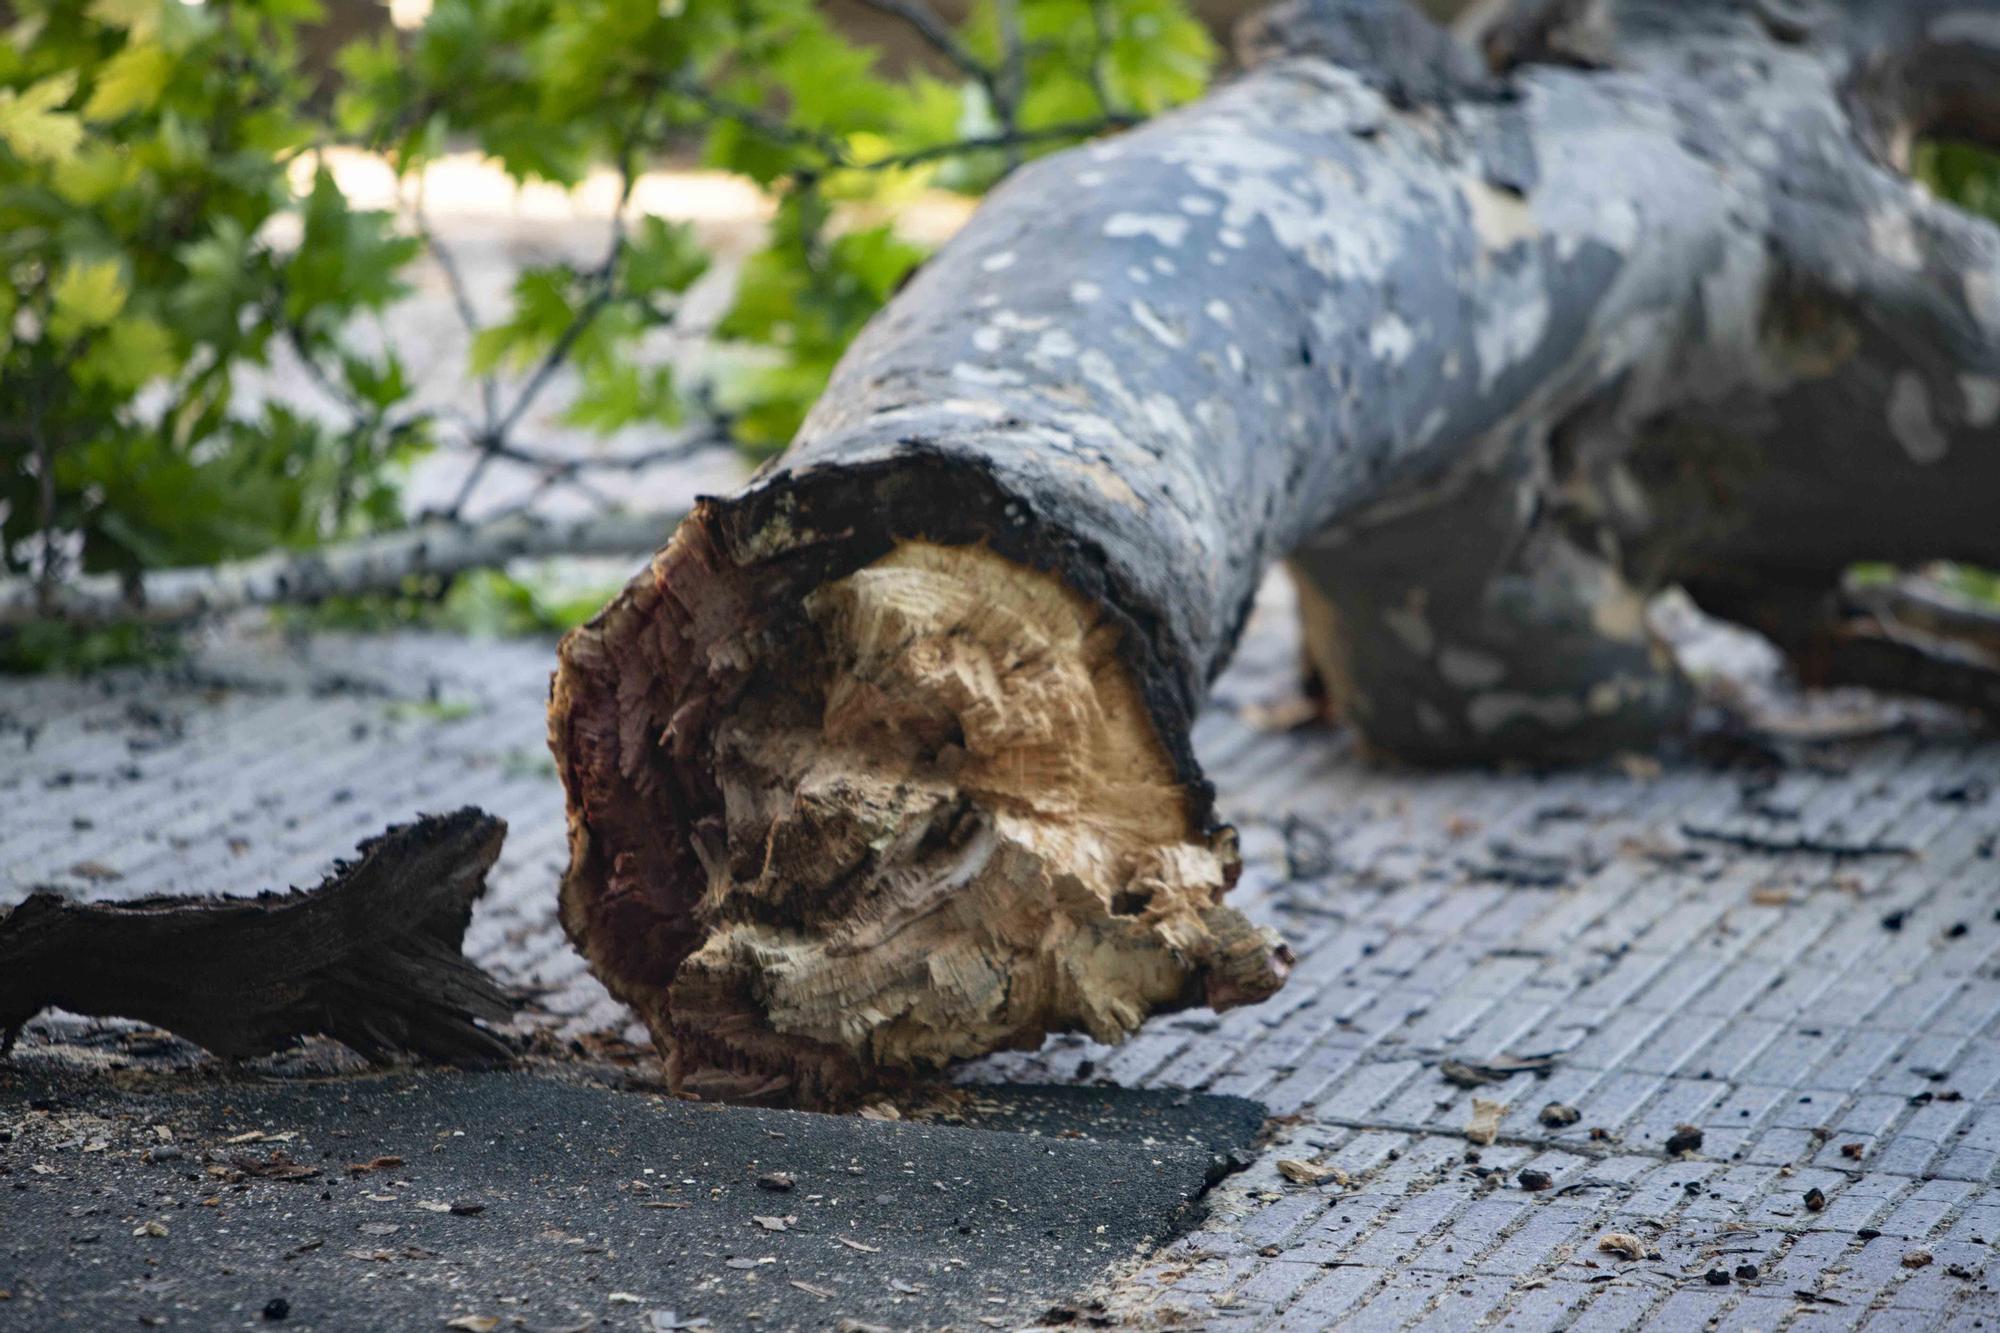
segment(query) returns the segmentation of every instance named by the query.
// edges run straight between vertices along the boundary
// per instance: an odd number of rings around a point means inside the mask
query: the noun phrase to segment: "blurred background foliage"
[[[408,518],[397,484],[408,464],[429,449],[550,463],[514,436],[535,399],[556,377],[571,385],[567,422],[602,435],[636,427],[685,432],[691,419],[712,423],[752,459],[783,448],[853,336],[925,255],[897,223],[899,209],[930,190],[976,195],[1030,157],[1133,123],[1200,94],[1221,59],[1215,30],[1252,5],[1223,0],[437,0],[414,29],[398,31],[374,5],[342,0],[331,24],[318,0],[21,0],[0,49],[0,573],[52,584],[78,572],[118,573],[304,548],[395,525]],[[525,265],[515,274],[504,314],[475,321],[466,374],[483,385],[484,413],[448,422],[417,403],[387,322],[427,250],[457,284],[445,247],[423,215],[424,170],[447,153],[476,149],[517,180],[574,189],[608,172],[619,204],[596,259]],[[672,327],[711,258],[689,226],[625,206],[641,173],[662,163],[701,164],[753,182],[775,202],[764,244],[737,274],[732,305],[711,332],[758,352],[712,382],[687,384],[641,345],[649,334]],[[575,591],[497,577],[458,581],[463,623],[504,629],[572,623],[595,604]],[[1917,174],[1947,197],[2000,218],[2000,158],[1967,144],[1926,144]],[[55,624],[0,634],[0,662],[41,664],[117,658],[151,642],[140,630],[74,636]],[[377,152],[405,184],[407,205],[394,213],[353,206],[323,155],[337,146]],[[336,420],[242,392],[243,373],[287,358],[343,409]],[[431,585],[392,607],[366,601],[326,609],[347,623],[409,616]]]
[[[735,442],[754,458],[783,447],[847,343],[925,254],[896,230],[896,206],[924,190],[980,193],[1015,164],[1198,95],[1216,57],[1211,33],[1176,0],[988,0],[947,18],[904,0],[848,6],[894,26],[925,58],[890,63],[805,0],[439,0],[413,32],[379,24],[325,60],[319,0],[31,0],[15,5],[0,71],[0,572],[54,581],[67,574],[208,563],[279,548],[303,548],[404,521],[396,486],[402,464],[448,442],[508,457],[527,407],[559,369],[575,378],[565,421],[601,434],[719,414]],[[320,156],[337,144],[374,150],[408,183],[447,152],[478,149],[515,180],[576,188],[595,172],[616,176],[619,206],[599,261],[523,266],[504,317],[477,328],[467,373],[489,385],[486,416],[455,441],[421,408],[381,321],[407,289],[409,266],[435,242],[415,191],[402,215],[350,207]],[[698,163],[746,177],[776,200],[766,245],[746,262],[718,336],[763,350],[722,383],[686,387],[639,343],[676,319],[679,299],[710,264],[691,227],[625,207],[638,175],[660,162]],[[348,411],[337,424],[241,394],[239,371],[289,356]]]

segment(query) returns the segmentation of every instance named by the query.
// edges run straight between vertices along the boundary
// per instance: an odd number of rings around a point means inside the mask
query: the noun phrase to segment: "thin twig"
[[[460,320],[468,335],[476,337],[480,331],[480,325],[467,283],[453,253],[430,226],[426,209],[426,176],[419,172],[416,195],[409,208],[413,226],[442,272]],[[480,377],[483,418],[482,431],[490,435],[498,421],[498,384],[495,376],[489,373]]]
[[[921,165],[944,158],[981,151],[1018,149],[1050,142],[1088,138],[1112,129],[1129,128],[1141,119],[1130,114],[1117,114],[1091,119],[967,139],[873,159],[844,164],[851,170],[878,171]],[[1010,165],[1019,165],[1018,151],[1010,154]]]
[[[39,519],[41,542],[36,583],[37,607],[44,611],[53,603],[59,573],[55,527],[57,501],[54,471],[54,450],[44,427],[43,417],[45,388],[37,381],[31,393],[28,415],[28,431],[37,459]]]
[[[1115,106],[1103,65],[1106,54],[1111,44],[1106,12],[1103,0],[1090,0],[1089,7],[1093,31],[1093,47],[1087,66],[1088,81],[1101,113],[1108,117],[1121,114]]]
[[[1026,83],[1026,58],[1017,0],[993,0],[1000,33],[1002,60],[995,111],[1003,135],[1014,141],[1006,145],[1008,170],[1017,167],[1022,161],[1019,119]]]
[[[811,147],[834,163],[840,161],[847,155],[837,138],[815,131],[797,127],[756,107],[719,96],[690,77],[676,74],[664,83],[665,90],[694,102],[714,114],[738,122],[772,139],[796,147]]]
[[[1789,838],[1772,838],[1755,834],[1703,827],[1683,823],[1680,832],[1689,839],[1716,842],[1743,850],[1771,854],[1796,854],[1823,855],[1838,860],[1883,856],[1914,857],[1918,853],[1907,845],[1875,841],[1852,843],[1817,838],[1806,835]]]
[[[962,72],[989,88],[997,79],[997,72],[982,61],[958,40],[947,21],[922,0],[859,0],[865,7],[902,20],[917,32],[919,36]]]

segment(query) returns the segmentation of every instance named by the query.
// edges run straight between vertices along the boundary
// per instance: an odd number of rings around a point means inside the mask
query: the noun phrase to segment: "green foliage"
[[[341,58],[347,81],[336,111],[342,128],[412,173],[452,145],[475,144],[517,178],[576,185],[594,168],[610,168],[624,183],[662,151],[697,149],[705,164],[748,177],[780,196],[770,244],[749,261],[721,333],[760,350],[714,393],[753,455],[773,452],[789,440],[847,342],[923,255],[890,224],[850,226],[855,205],[879,212],[923,186],[979,192],[1015,161],[1198,94],[1214,55],[1208,35],[1177,0],[1020,0],[1011,26],[992,2],[979,7],[940,62],[952,77],[921,70],[885,75],[875,52],[848,40],[810,0],[684,0],[657,5],[615,0],[441,0],[407,48],[385,35],[354,47]],[[595,270],[539,269],[522,274],[508,318],[478,334],[474,372],[529,373],[553,353],[576,363],[584,388],[568,419],[600,431],[679,418],[680,388],[663,369],[642,368],[636,348],[645,334],[674,321],[676,299],[706,269],[706,258],[688,230],[647,218]]]
[[[2000,222],[2000,153],[1973,143],[1953,140],[1935,140],[1920,143],[1915,156],[1915,174],[1942,197],[1962,207]]]
[[[570,423],[601,433],[683,420],[692,397],[727,414],[747,450],[767,454],[787,442],[850,340],[924,256],[895,226],[896,205],[923,188],[980,192],[1014,164],[1198,94],[1213,56],[1207,35],[1178,0],[983,0],[960,28],[931,27],[928,66],[892,73],[808,0],[439,0],[421,31],[373,35],[341,53],[339,92],[323,112],[298,65],[299,27],[320,18],[317,0],[22,0],[0,56],[0,574],[47,578],[207,562],[312,544],[399,522],[398,466],[447,437],[444,423],[417,409],[394,353],[362,354],[345,335],[404,295],[406,268],[433,239],[420,212],[400,218],[350,207],[321,152],[342,141],[381,151],[408,187],[446,150],[481,150],[517,179],[572,187],[610,172],[622,203],[600,260],[523,269],[504,317],[473,331],[470,371],[484,381],[485,418],[462,430],[459,447],[531,457],[507,435],[562,368]],[[636,176],[668,153],[749,178],[777,201],[767,245],[744,264],[719,336],[743,345],[718,383],[682,386],[643,344],[679,318],[681,299],[710,263],[690,227],[625,213]],[[454,585],[463,604],[482,598],[487,622],[548,627],[572,616],[507,583],[472,578]],[[283,406],[238,401],[242,372],[282,358],[304,365],[326,402]],[[33,633],[0,637],[0,656],[50,661]]]
[[[302,200],[288,187],[288,169],[315,144],[294,59],[298,23],[318,16],[310,0],[268,0],[192,7],[175,0],[28,0],[0,56],[0,398],[0,572],[116,571],[209,561],[285,546],[305,546],[396,515],[388,464],[422,447],[422,431],[389,419],[407,389],[393,360],[373,361],[345,348],[342,329],[402,295],[398,272],[417,250],[384,216],[352,210],[324,170]],[[265,362],[277,344],[320,366],[331,391],[364,407],[352,421],[335,425],[275,406],[241,412],[231,403],[236,369]],[[298,219],[295,245],[267,239],[287,213]]]

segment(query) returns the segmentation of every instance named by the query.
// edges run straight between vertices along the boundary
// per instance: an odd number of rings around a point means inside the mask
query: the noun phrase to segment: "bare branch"
[[[931,46],[957,68],[991,90],[997,78],[996,72],[982,61],[960,42],[945,19],[921,0],[859,0],[865,7],[902,20],[912,28]]]
[[[0,627],[51,618],[78,625],[129,622],[168,624],[254,606],[310,603],[333,597],[396,591],[411,577],[455,574],[503,565],[514,559],[562,555],[638,556],[661,545],[683,516],[676,511],[547,519],[521,513],[474,525],[438,518],[402,530],[301,552],[283,551],[213,566],[156,571],[127,580],[115,575],[88,576],[58,586],[44,595],[37,579],[0,580]]]
[[[906,168],[960,155],[993,150],[1010,150],[1010,166],[1019,164],[1018,150],[1026,147],[1091,137],[1109,130],[1127,128],[1140,123],[1143,117],[1120,113],[1097,118],[955,141],[859,162],[846,164],[853,170],[874,171]]]

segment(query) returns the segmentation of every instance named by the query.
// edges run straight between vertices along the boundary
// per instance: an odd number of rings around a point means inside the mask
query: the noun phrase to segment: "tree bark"
[[[489,976],[458,952],[472,909],[505,837],[504,821],[469,807],[450,816],[421,818],[369,840],[316,889],[245,897],[151,898],[128,902],[86,902],[48,892],[35,894],[0,918],[0,1051],[8,1047],[28,1020],[45,1008],[147,1021],[231,1058],[269,1053],[308,1033],[330,1036],[374,1060],[401,1050],[443,1060],[488,1062],[510,1058],[506,1044],[473,1021],[505,1022],[514,1007]]]
[[[681,1086],[711,1095],[837,1102],[909,1073],[1072,1026],[1112,1040],[1159,1008],[1261,999],[1283,978],[1284,951],[1220,903],[1237,867],[1187,735],[1269,562],[1288,554],[1302,587],[1307,650],[1332,708],[1378,749],[1420,761],[1586,758],[1648,744],[1683,715],[1690,693],[1642,614],[1654,589],[1830,586],[1856,560],[2000,562],[2000,231],[1935,202],[1903,174],[1913,135],[2000,129],[2000,13],[1967,0],[1644,0],[1489,4],[1477,33],[1486,61],[1389,0],[1281,6],[1249,35],[1255,68],[1193,107],[1017,172],[857,340],[789,454],[738,494],[701,504],[646,573],[564,646],[551,703],[551,741],[569,793],[572,858],[563,920],[599,975],[648,1020]]]

